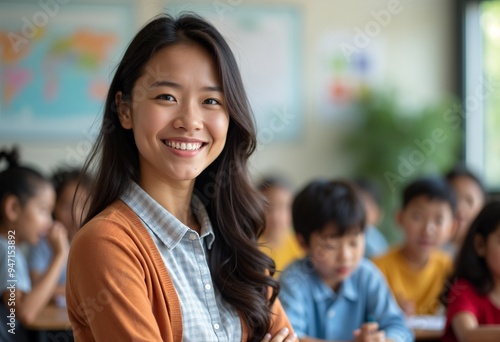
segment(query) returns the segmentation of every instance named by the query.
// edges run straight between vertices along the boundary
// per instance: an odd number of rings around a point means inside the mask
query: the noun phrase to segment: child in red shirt
[[[500,205],[500,201],[494,201],[485,206],[471,226],[456,262],[454,272],[447,287],[447,292],[444,301],[447,306],[447,321],[442,341],[446,342],[465,341],[500,341],[500,262]]]

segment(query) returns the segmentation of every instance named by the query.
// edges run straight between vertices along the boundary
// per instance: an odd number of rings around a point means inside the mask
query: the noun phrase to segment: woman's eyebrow
[[[181,85],[177,83],[165,80],[158,80],[160,81],[156,81],[150,85],[150,88],[160,87],[165,86],[175,88],[181,88]]]
[[[218,86],[206,86],[201,88],[202,90],[209,91],[222,92],[222,87]]]
[[[160,87],[164,86],[179,89],[183,87],[179,84],[171,81],[163,80],[159,80],[157,81],[156,81],[150,85],[150,88]],[[215,86],[205,86],[200,89],[204,91],[209,91],[222,92],[222,87],[217,85],[213,85]]]

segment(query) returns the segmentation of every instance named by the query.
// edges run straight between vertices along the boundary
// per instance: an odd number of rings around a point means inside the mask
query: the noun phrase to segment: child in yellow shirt
[[[450,256],[440,250],[441,245],[448,240],[456,228],[454,213],[456,205],[456,199],[452,188],[443,178],[420,178],[407,186],[403,191],[402,206],[396,217],[398,224],[404,232],[405,240],[401,246],[392,249],[387,253],[373,260],[384,274],[399,304],[406,315],[432,315],[437,314],[439,306],[439,296],[452,267],[452,262]]]

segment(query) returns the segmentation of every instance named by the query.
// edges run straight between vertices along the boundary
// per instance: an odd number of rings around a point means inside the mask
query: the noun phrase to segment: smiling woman
[[[215,28],[204,20],[194,15],[183,15],[177,19],[167,16],[160,16],[145,26],[132,41],[118,67],[107,96],[102,128],[85,168],[96,167],[97,175],[85,224],[73,240],[68,264],[67,295],[68,310],[76,341],[114,340],[169,341],[191,340],[202,341],[292,341],[296,338],[277,297],[278,282],[273,279],[274,262],[257,249],[257,238],[264,226],[262,199],[249,181],[246,162],[255,149],[256,139],[252,116],[234,57],[226,42]],[[110,298],[99,311],[85,309],[89,299],[97,299],[104,294]]]
[[[140,184],[147,193],[157,187],[155,179],[161,179],[175,187],[174,183],[178,181],[190,182],[219,156],[224,146],[229,124],[229,117],[223,99],[218,71],[212,58],[204,48],[193,44],[179,43],[167,49],[163,49],[156,53],[146,65],[145,69],[151,71],[147,74],[143,75],[136,81],[140,86],[133,89],[131,99],[124,101],[122,92],[118,91],[116,95],[120,122],[123,128],[132,129],[139,154],[141,179]],[[156,199],[161,203],[167,199]]]

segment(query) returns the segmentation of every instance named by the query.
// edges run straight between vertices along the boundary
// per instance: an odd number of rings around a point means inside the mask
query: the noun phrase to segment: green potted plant
[[[350,129],[343,140],[343,151],[352,158],[354,165],[353,173],[359,176],[378,183],[383,194],[383,200],[382,207],[386,214],[383,222],[379,228],[383,231],[390,241],[396,240],[400,236],[394,228],[393,215],[398,206],[402,189],[408,182],[416,177],[428,174],[442,174],[456,163],[460,154],[460,146],[462,135],[460,106],[455,99],[445,99],[434,104],[414,109],[407,109],[398,102],[398,96],[396,92],[385,92],[367,91],[360,97],[356,107],[356,117]]]

